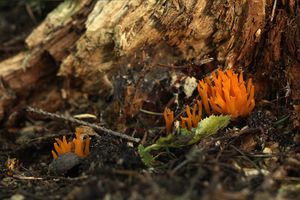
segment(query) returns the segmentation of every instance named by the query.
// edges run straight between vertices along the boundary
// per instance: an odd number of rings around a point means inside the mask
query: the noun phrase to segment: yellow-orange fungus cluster
[[[194,104],[192,114],[189,105],[186,105],[186,111],[187,117],[181,117],[181,127],[186,129],[191,130],[192,127],[196,128],[198,125],[198,124],[202,117],[202,105],[201,101],[197,100],[197,103]]]
[[[190,105],[186,105],[186,111],[187,117],[182,117],[181,115],[181,127],[190,130],[193,126],[194,128],[198,126],[198,124],[202,117],[202,105],[201,101],[197,100],[198,101],[194,104],[192,112],[189,106]],[[172,127],[174,120],[174,112],[169,109],[170,108],[165,108],[164,113],[164,117],[166,126],[166,130],[168,134],[169,133],[172,131]]]
[[[246,85],[243,79],[243,75],[242,71],[239,75],[235,73],[230,69],[226,70],[225,74],[221,69],[218,69],[218,76],[216,73],[212,73],[212,82],[207,76],[204,80],[200,80],[197,88],[202,100],[205,111],[209,115],[213,113],[226,114],[230,115],[234,118],[241,116],[243,117],[249,114],[253,109],[255,105],[254,94],[254,87],[251,79],[248,80]]]
[[[64,153],[72,152],[76,154],[78,156],[82,158],[83,158],[89,155],[90,151],[89,149],[90,147],[90,140],[89,136],[84,140],[83,140],[82,136],[83,129],[79,127],[79,128],[76,129],[75,135],[76,137],[72,140],[74,141],[67,141],[66,136],[63,136],[63,139],[61,140],[57,138],[55,138],[56,142],[54,143],[54,147],[55,151],[53,150],[51,151],[53,158],[57,159],[59,155],[66,154]]]
[[[202,118],[202,105],[205,111],[208,116],[212,114],[220,114],[229,115],[233,118],[240,117],[238,116],[244,117],[248,115],[253,109],[255,105],[254,94],[254,86],[252,83],[252,79],[249,79],[245,84],[243,77],[243,73],[241,72],[238,74],[233,72],[233,70],[229,69],[224,72],[219,68],[217,73],[212,73],[212,79],[206,76],[203,80],[199,81],[197,88],[201,98],[201,101],[198,100],[194,103],[192,111],[188,104],[185,109],[186,113],[186,117],[180,116],[181,120],[180,127],[190,130],[197,127],[199,122]],[[166,125],[166,129],[167,133],[171,133],[174,120],[174,112],[168,108],[165,108],[164,113],[163,112]]]

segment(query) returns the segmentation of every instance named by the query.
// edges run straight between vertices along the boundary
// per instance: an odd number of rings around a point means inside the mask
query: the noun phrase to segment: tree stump
[[[49,14],[47,18],[25,39],[29,49],[0,63],[0,72],[2,79],[0,94],[0,120],[5,122],[10,118],[13,111],[25,105],[49,106],[49,102],[56,102],[50,110],[55,111],[62,107],[64,101],[90,100],[95,98],[103,112],[124,113],[128,116],[136,116],[150,101],[162,101],[151,108],[159,113],[174,96],[174,84],[171,79],[176,82],[182,84],[187,77],[195,77],[199,79],[208,74],[218,67],[239,69],[244,70],[246,75],[254,78],[257,99],[291,99],[296,112],[300,117],[299,108],[300,97],[299,84],[300,73],[299,6],[295,0],[280,1],[274,0],[268,1],[264,0],[260,1],[195,0],[149,1],[137,0],[121,1],[117,0],[107,1],[77,0],[79,1],[66,1]],[[40,97],[48,92],[55,94],[52,98],[44,99]],[[161,86],[161,82],[169,84],[168,88]],[[114,105],[113,110],[107,105]],[[63,85],[57,83],[63,80]]]

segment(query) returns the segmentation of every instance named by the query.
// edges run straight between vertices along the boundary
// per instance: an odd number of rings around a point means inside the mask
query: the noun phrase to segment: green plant
[[[191,129],[191,132],[185,128],[180,128],[179,133],[177,134],[169,134],[165,137],[161,137],[153,144],[149,146],[145,147],[140,144],[138,148],[138,151],[143,162],[147,167],[152,167],[158,164],[156,160],[157,156],[152,156],[151,152],[158,150],[170,148],[179,148],[187,146],[194,144],[198,142],[205,137],[215,134],[219,130],[226,127],[230,121],[230,116],[226,115],[217,116],[212,115],[204,119],[199,122],[197,127]]]

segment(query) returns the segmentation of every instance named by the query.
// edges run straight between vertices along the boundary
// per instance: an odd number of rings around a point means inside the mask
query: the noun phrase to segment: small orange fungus
[[[163,113],[165,121],[166,127],[167,134],[168,132],[169,134],[172,130],[172,126],[174,119],[174,112],[168,108],[165,108],[164,113]]]
[[[61,155],[69,152],[73,152],[78,156],[82,158],[83,158],[89,155],[90,151],[89,149],[90,147],[90,139],[88,135],[84,141],[83,138],[83,131],[81,127],[77,128],[76,127],[75,138],[72,140],[74,141],[67,141],[66,136],[63,136],[63,139],[61,140],[57,138],[55,138],[56,142],[55,141],[54,146],[55,152],[53,149],[51,152],[54,159],[57,159],[59,155]]]
[[[232,69],[228,69],[225,73],[220,69],[218,69],[218,74],[212,72],[212,82],[207,76],[204,80],[200,80],[197,88],[202,100],[204,108],[207,114],[210,115],[211,113],[226,114],[230,115],[234,118],[241,116],[243,117],[248,115],[253,109],[255,105],[254,94],[254,87],[252,83],[252,79],[249,79],[246,85],[243,79],[243,73],[238,74],[234,73]]]
[[[184,128],[188,128],[186,129],[191,130],[192,127],[196,128],[198,125],[198,124],[202,117],[202,102],[198,100],[197,101],[193,107],[193,111],[191,112],[189,105],[186,105],[186,111],[187,117],[181,117],[181,127]]]
[[[81,136],[81,132],[77,130],[79,129],[77,128],[75,133],[76,137],[76,138],[73,139],[74,147],[75,148],[74,150],[75,154],[82,158],[83,158],[89,155],[90,151],[89,149],[90,147],[90,140],[89,136],[87,137],[85,141],[84,142]]]

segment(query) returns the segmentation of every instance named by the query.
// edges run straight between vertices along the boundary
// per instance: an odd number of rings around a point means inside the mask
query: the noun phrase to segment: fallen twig
[[[262,171],[259,166],[246,155],[239,149],[233,145],[230,145],[231,149],[232,148],[240,154],[241,154],[242,157],[246,160],[250,162],[256,169],[256,170],[262,174],[263,174]]]
[[[22,180],[43,180],[43,178],[39,177],[27,176],[17,175],[13,175],[13,179],[14,178]]]
[[[271,17],[270,21],[272,22],[274,18],[276,6],[277,4],[277,0],[275,0],[273,6],[272,10]]]
[[[163,116],[163,113],[160,113],[146,110],[142,109],[140,109],[140,111],[146,114],[152,115]]]
[[[29,106],[27,106],[26,110],[29,112],[31,112],[42,115],[46,116],[52,119],[60,119],[74,123],[86,126],[88,126],[96,130],[102,131],[120,138],[128,140],[134,142],[139,143],[140,141],[140,139],[117,132],[91,123],[76,119],[72,117],[69,117],[53,113],[47,112],[43,110],[37,108],[33,108]],[[97,136],[99,136],[98,134]]]

